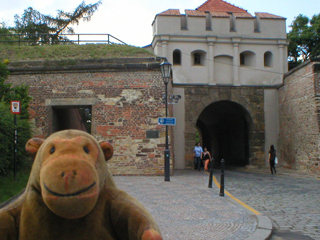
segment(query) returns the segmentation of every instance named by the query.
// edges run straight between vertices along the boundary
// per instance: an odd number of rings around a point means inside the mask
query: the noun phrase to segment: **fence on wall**
[[[66,44],[122,44],[126,44],[126,43],[117,38],[110,34],[59,34],[58,36],[54,34],[0,34],[0,44],[20,45],[43,45]]]

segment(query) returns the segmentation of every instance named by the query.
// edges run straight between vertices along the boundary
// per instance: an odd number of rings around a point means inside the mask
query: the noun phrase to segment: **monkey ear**
[[[28,142],[26,144],[25,148],[28,153],[33,156],[35,156],[37,152],[41,145],[45,140],[40,138],[35,138],[28,140]]]
[[[100,146],[101,147],[105,157],[105,160],[108,161],[113,155],[113,149],[112,145],[108,142],[104,141],[100,141],[102,142],[99,142]]]

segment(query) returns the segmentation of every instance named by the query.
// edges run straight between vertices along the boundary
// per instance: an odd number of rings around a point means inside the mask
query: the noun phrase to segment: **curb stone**
[[[246,240],[265,240],[270,238],[272,233],[272,224],[270,219],[266,216],[256,215],[258,219],[258,226],[257,224],[256,231]]]
[[[228,197],[235,205],[239,205],[240,207],[245,209],[246,211],[250,213],[250,215],[255,216],[257,219],[257,224],[256,229],[252,235],[249,237],[245,239],[247,240],[266,240],[270,238],[272,234],[273,226],[272,227],[272,222],[269,217],[262,215],[255,214],[248,209],[245,208],[245,207],[238,203],[234,200],[232,198]]]

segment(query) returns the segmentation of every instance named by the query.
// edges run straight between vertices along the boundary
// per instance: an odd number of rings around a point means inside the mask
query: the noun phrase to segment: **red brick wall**
[[[309,62],[295,69],[287,74],[284,79],[284,84],[279,90],[279,109],[280,131],[280,140],[279,144],[280,150],[280,162],[283,166],[294,169],[311,171],[320,173],[319,144],[320,144],[319,123],[320,106],[319,103],[320,92],[319,81],[319,74],[315,70],[319,63],[313,62]]]
[[[148,59],[149,63],[144,63],[145,60],[135,60],[134,65],[126,64],[120,64],[119,60],[111,66],[105,65],[96,67],[79,65],[73,67],[71,71],[69,67],[57,67],[53,68],[40,67],[35,70],[32,66],[26,68],[22,65],[11,67],[11,74],[8,81],[14,84],[19,84],[23,83],[30,86],[30,94],[33,98],[30,105],[31,122],[34,123],[35,137],[47,137],[52,133],[53,115],[52,107],[60,106],[92,106],[92,126],[91,133],[99,140],[106,140],[112,142],[114,149],[114,156],[109,162],[109,166],[113,174],[118,175],[163,175],[164,167],[164,156],[165,128],[157,124],[158,117],[164,117],[165,109],[161,99],[164,88],[159,66],[160,62]],[[159,131],[159,138],[147,138],[145,133],[149,130]]]

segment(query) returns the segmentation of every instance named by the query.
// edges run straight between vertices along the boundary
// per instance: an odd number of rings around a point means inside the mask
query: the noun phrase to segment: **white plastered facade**
[[[173,66],[173,93],[181,95],[182,99],[173,109],[173,114],[177,119],[177,124],[174,128],[174,138],[182,140],[174,144],[175,169],[183,169],[185,160],[183,143],[184,135],[184,98],[183,85],[206,85],[229,86],[256,86],[265,87],[264,111],[265,115],[265,148],[266,154],[271,143],[277,147],[278,135],[277,94],[276,86],[282,84],[283,74],[287,72],[287,48],[288,42],[286,38],[286,19],[269,14],[257,13],[250,17],[235,17],[231,13],[229,17],[222,17],[214,16],[208,12],[197,15],[187,14],[191,11],[186,10],[185,14],[176,14],[178,10],[173,14],[168,13],[158,14],[153,21],[153,34],[152,49],[155,55],[166,58]],[[173,56],[174,51],[181,53],[177,64]],[[200,63],[195,64],[195,58],[194,53],[198,53],[200,57]]]

